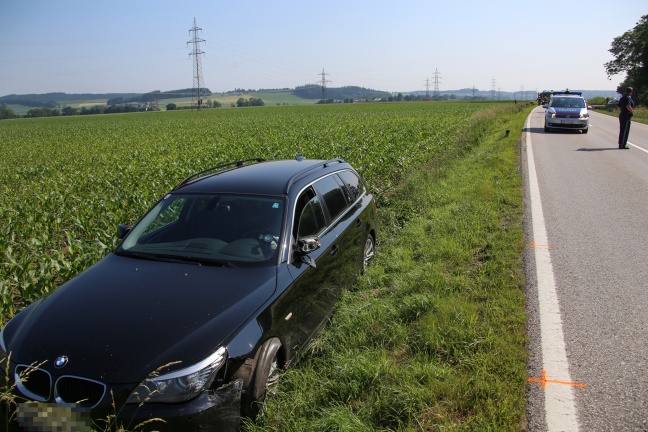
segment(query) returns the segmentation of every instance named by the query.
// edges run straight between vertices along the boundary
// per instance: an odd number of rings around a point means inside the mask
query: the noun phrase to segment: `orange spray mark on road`
[[[542,370],[542,379],[534,378],[530,378],[526,381],[530,382],[534,382],[541,383],[543,389],[546,388],[547,383],[565,385],[583,388],[587,386],[585,384],[570,382],[554,380],[548,380],[546,371]]]
[[[554,246],[547,244],[543,244],[532,242],[533,243],[526,244],[524,245],[532,248],[541,247],[554,248]]]

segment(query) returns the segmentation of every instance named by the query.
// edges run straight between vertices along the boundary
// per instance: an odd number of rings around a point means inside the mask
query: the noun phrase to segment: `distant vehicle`
[[[59,422],[62,415],[100,424],[111,416],[130,430],[193,431],[238,429],[241,414],[254,418],[266,396],[267,387],[277,381],[279,370],[287,365],[329,319],[343,290],[351,285],[375,255],[376,203],[354,167],[342,160],[311,160],[300,157],[292,160],[267,161],[256,159],[221,165],[189,176],[164,196],[132,227],[121,225],[117,231],[123,242],[108,256],[15,316],[0,332],[0,391],[14,391],[18,401],[17,418],[22,430],[41,430],[42,421]],[[39,426],[28,423],[38,416]]]
[[[548,104],[550,98],[553,91],[549,91],[545,90],[540,93],[538,93],[538,105],[544,105]]]
[[[609,101],[608,100],[607,105],[616,106],[618,105],[618,100],[614,99],[613,99]]]
[[[589,120],[588,105],[581,92],[572,92],[568,91],[562,92],[554,92],[546,107],[544,131],[548,132],[555,129],[570,130],[580,130],[584,133],[588,133],[588,124]]]

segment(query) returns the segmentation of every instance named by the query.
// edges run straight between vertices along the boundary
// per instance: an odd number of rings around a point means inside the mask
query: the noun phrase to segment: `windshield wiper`
[[[182,259],[186,259],[188,261],[196,263],[200,265],[216,266],[229,267],[234,267],[236,266],[229,261],[220,259],[213,259],[201,257],[187,256],[183,256]]]
[[[148,253],[120,250],[115,252],[116,255],[124,256],[142,259],[167,262],[184,263],[189,263],[199,265],[230,267],[235,267],[232,263],[226,260],[218,259],[211,259],[203,257],[172,255],[153,253]]]
[[[156,261],[167,262],[182,263],[186,263],[199,264],[192,260],[188,260],[181,257],[172,256],[161,254],[156,254],[146,253],[127,251],[122,250],[120,251],[116,251],[114,252],[116,255],[135,258],[140,259]]]

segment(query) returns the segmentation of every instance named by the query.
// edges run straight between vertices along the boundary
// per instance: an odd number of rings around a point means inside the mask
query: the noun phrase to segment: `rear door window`
[[[354,173],[350,171],[343,171],[338,173],[344,184],[347,192],[350,204],[354,203],[357,199],[365,193],[365,189],[364,185],[358,176]]]
[[[341,184],[336,180],[337,176],[331,175],[319,180],[313,185],[319,196],[323,197],[323,199],[329,212],[331,220],[335,220],[339,216],[345,211],[348,205],[347,198],[341,188]]]

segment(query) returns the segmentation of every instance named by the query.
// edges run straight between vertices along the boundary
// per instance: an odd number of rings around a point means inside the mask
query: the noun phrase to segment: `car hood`
[[[272,294],[276,287],[276,271],[274,267],[247,268],[220,267],[141,260],[111,254],[56,290],[42,301],[18,315],[4,328],[4,339],[13,363],[30,365],[43,363],[42,367],[57,375],[74,375],[114,384],[139,383],[154,370],[172,362],[180,362],[173,369],[185,368],[207,357],[246,321]],[[68,356],[69,362],[64,368],[54,369],[54,360],[61,356]]]

